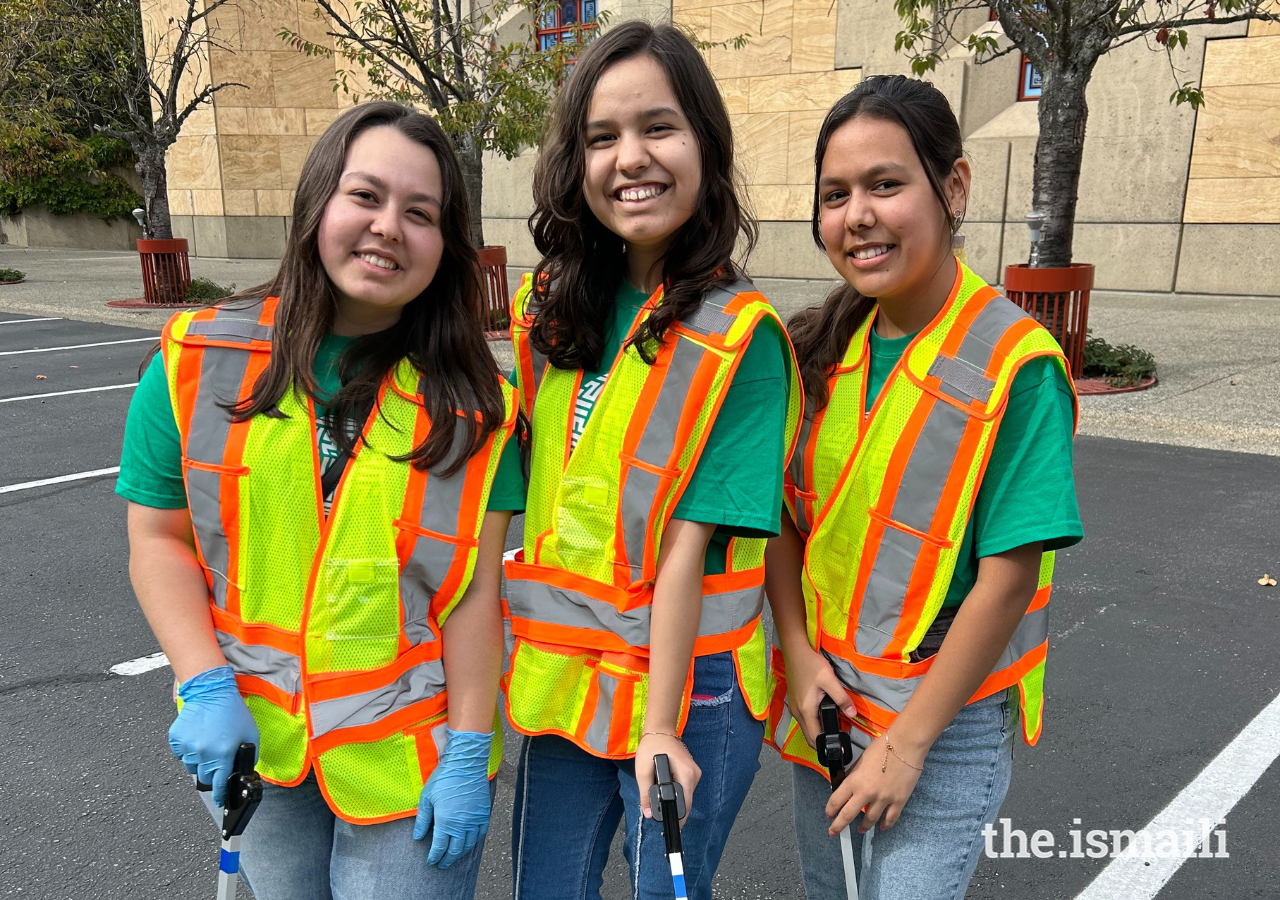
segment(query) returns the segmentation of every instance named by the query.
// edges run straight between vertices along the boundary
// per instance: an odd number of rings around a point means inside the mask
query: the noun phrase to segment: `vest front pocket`
[[[219,608],[227,609],[228,585],[234,586],[238,594],[241,587],[239,572],[232,572],[231,553],[233,544],[239,549],[239,533],[229,534],[224,522],[240,523],[248,505],[248,492],[243,489],[250,469],[243,465],[231,466],[204,462],[183,457],[182,464],[194,534],[202,563],[211,575],[214,602]],[[233,524],[232,532],[238,531]]]
[[[319,571],[309,617],[307,639],[307,669],[311,672],[366,670],[390,664],[397,657],[401,632],[401,611],[399,599],[399,565],[395,559],[356,559],[326,558]]]

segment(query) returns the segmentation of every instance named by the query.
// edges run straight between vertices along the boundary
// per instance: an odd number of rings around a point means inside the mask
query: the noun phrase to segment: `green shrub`
[[[28,207],[43,205],[54,215],[83,213],[109,221],[116,218],[131,220],[131,210],[143,204],[142,198],[123,178],[107,170],[131,166],[134,158],[126,143],[96,134],[82,141],[67,135],[58,135],[6,125],[0,128],[0,213],[11,216]]]
[[[1137,385],[1144,379],[1156,374],[1156,362],[1154,356],[1149,352],[1132,345],[1111,345],[1105,339],[1093,336],[1090,330],[1085,342],[1083,377],[1104,377],[1112,387],[1125,387]]]
[[[20,281],[25,277],[25,273],[15,269],[9,268],[0,268],[0,283],[5,282]]]
[[[189,300],[210,303],[220,300],[232,295],[235,290],[235,283],[225,286],[205,277],[197,277],[192,280],[185,299]]]

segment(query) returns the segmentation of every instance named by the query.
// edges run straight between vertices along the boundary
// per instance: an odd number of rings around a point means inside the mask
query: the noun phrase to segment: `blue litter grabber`
[[[655,819],[662,823],[666,851],[671,871],[676,900],[688,900],[683,869],[683,853],[679,823],[686,813],[686,804],[682,787],[672,776],[667,754],[659,754],[654,757],[655,773],[655,783],[649,787],[650,808]]]
[[[239,878],[239,859],[240,839],[263,796],[263,783],[255,771],[256,745],[246,742],[239,746],[227,784],[221,833],[222,837],[216,900],[235,900]],[[197,790],[212,791],[212,785],[202,783],[193,775]]]

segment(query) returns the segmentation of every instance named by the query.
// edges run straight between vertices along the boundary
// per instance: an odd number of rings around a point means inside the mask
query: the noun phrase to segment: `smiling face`
[[[401,311],[433,281],[444,250],[440,222],[443,187],[440,168],[434,152],[390,126],[379,126],[360,133],[350,144],[338,186],[327,202],[317,237],[320,258],[339,300],[332,330],[338,335],[361,335],[383,330],[398,322]]]
[[[583,192],[589,208],[600,222],[626,242],[628,256],[655,262],[694,212],[703,180],[698,142],[663,69],[651,56],[643,55],[620,61],[601,73],[591,98],[586,120]]]
[[[958,159],[942,185],[949,201],[945,211],[906,130],[895,122],[864,115],[852,118],[832,134],[822,161],[819,183],[821,236],[829,258],[842,277],[861,294],[889,304],[943,304],[955,277],[950,246],[949,211],[962,211],[969,184],[969,167],[963,159]]]

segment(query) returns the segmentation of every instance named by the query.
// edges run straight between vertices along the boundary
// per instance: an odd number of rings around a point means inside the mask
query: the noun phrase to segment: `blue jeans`
[[[513,819],[513,897],[517,900],[598,900],[611,840],[625,813],[625,853],[634,897],[655,900],[675,897],[660,822],[642,817],[633,761],[599,759],[556,735],[525,738],[519,760]],[[758,771],[764,724],[752,718],[738,687],[731,653],[699,657],[695,659],[693,689],[694,698],[682,738],[702,772],[682,834],[687,891],[691,900],[710,900],[713,878],[734,820]]]
[[[922,774],[896,825],[885,832],[876,828],[861,837],[856,830],[860,817],[851,826],[860,900],[957,900],[964,896],[984,846],[983,827],[995,821],[1011,780],[1013,745],[1020,725],[1016,689],[965,706],[928,751]],[[846,895],[839,837],[830,837],[824,808],[831,794],[827,779],[807,767],[793,765],[794,821],[807,900],[844,900]]]
[[[474,895],[484,840],[445,870],[427,863],[432,834],[419,841],[412,840],[414,817],[370,825],[354,825],[337,818],[325,802],[312,771],[302,783],[292,789],[264,783],[264,797],[241,838],[240,875],[258,900],[464,900]],[[210,793],[201,793],[205,804],[220,825],[222,813],[213,807]],[[212,835],[208,852],[216,852]]]

